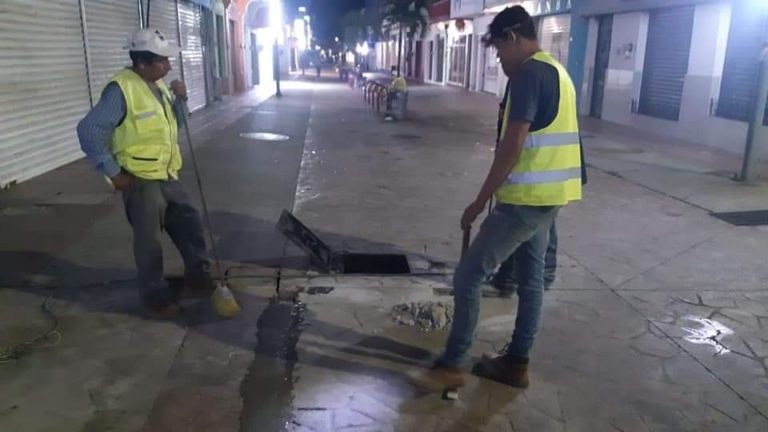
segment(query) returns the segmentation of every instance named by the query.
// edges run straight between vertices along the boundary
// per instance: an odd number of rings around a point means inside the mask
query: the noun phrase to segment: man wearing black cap
[[[528,369],[529,355],[538,329],[542,305],[544,257],[548,242],[548,233],[561,207],[581,198],[581,158],[575,89],[566,69],[550,55],[540,50],[532,17],[521,6],[515,6],[504,10],[495,17],[484,40],[487,45],[495,47],[505,73],[511,80],[499,143],[491,169],[475,201],[467,207],[461,221],[462,228],[466,230],[473,224],[494,194],[498,203],[482,225],[477,236],[459,264],[454,276],[454,319],[444,353],[436,361],[430,370],[415,379],[418,385],[431,390],[460,387],[465,383],[461,367],[467,359],[478,320],[481,285],[496,267],[517,252],[519,302],[515,328],[511,340],[499,356],[484,356],[474,370],[480,375],[514,387],[525,388],[529,385]]]

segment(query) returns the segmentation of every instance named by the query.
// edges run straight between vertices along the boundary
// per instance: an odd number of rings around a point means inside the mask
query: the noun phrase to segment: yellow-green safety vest
[[[112,143],[112,152],[121,167],[137,177],[150,180],[162,180],[177,179],[182,163],[177,137],[178,133],[177,119],[174,114],[170,92],[162,79],[155,82],[163,95],[163,103],[160,102],[143,78],[130,69],[124,69],[109,80],[118,84],[126,101],[127,113],[121,125],[114,131]]]
[[[528,134],[521,154],[505,183],[496,192],[496,197],[499,203],[533,206],[561,206],[573,201],[580,200],[582,196],[580,144],[576,99],[574,86],[565,68],[548,53],[538,52],[526,61],[540,61],[553,66],[559,73],[559,105],[557,115],[553,122],[544,128]],[[501,133],[501,138],[505,135],[509,119],[510,102],[508,94]]]

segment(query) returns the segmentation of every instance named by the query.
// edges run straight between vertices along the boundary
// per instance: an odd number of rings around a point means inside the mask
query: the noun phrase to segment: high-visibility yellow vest
[[[130,69],[125,69],[114,76],[111,80],[119,85],[126,102],[127,112],[122,124],[113,132],[112,151],[119,165],[126,170],[137,177],[150,180],[162,180],[177,179],[182,163],[177,137],[178,127],[172,104],[170,92],[162,79],[156,82],[163,95],[163,103],[160,102],[143,78]]]
[[[560,97],[557,115],[553,122],[545,128],[528,134],[520,157],[504,184],[496,192],[497,199],[500,203],[533,206],[560,206],[582,198],[580,145],[576,98],[574,86],[565,68],[548,53],[538,52],[527,61],[542,61],[556,68],[559,76],[559,93]],[[502,127],[501,138],[506,133],[511,100],[508,96]]]

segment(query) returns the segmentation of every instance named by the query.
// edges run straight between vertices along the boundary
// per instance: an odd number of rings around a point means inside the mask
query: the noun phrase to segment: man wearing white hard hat
[[[144,305],[156,316],[171,318],[178,314],[177,294],[163,278],[162,231],[167,232],[182,255],[186,267],[185,287],[205,291],[213,291],[209,270],[210,266],[199,213],[178,181],[178,173],[183,163],[177,139],[178,130],[177,117],[183,121],[186,89],[182,82],[175,80],[167,87],[162,78],[172,69],[168,59],[179,55],[179,47],[170,44],[160,31],[153,29],[142,29],[132,35],[127,46],[132,64],[112,77],[103,90],[100,100],[79,124],[77,130],[82,149],[97,170],[109,178],[114,188],[122,193],[126,214],[133,231],[133,248]]]

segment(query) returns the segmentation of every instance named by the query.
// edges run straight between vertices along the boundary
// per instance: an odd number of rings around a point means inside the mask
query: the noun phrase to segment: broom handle
[[[462,246],[461,253],[461,257],[463,257],[469,247],[471,235],[471,227],[469,227],[463,230]]]
[[[208,207],[202,183],[196,156],[190,130],[188,123],[188,107],[186,102],[183,102],[184,115],[183,122],[186,136],[199,193],[202,205],[204,222],[209,239],[211,250],[214,260],[216,275],[218,280],[223,283],[224,279],[221,264],[212,230]]]

